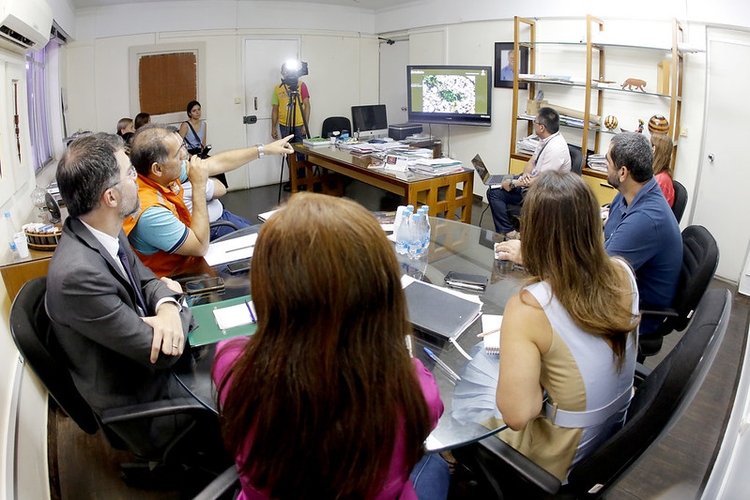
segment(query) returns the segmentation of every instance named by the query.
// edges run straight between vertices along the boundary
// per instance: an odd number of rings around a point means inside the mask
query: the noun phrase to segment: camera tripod
[[[295,133],[296,123],[296,114],[298,109],[303,110],[303,106],[299,91],[299,82],[297,77],[293,82],[289,82],[282,80],[282,84],[286,90],[289,100],[287,104],[287,118],[285,126],[293,133]],[[278,201],[280,204],[283,184],[283,179],[284,163],[289,168],[291,177],[291,165],[287,156],[282,155],[281,162]],[[309,128],[304,111],[301,115],[304,128],[303,138],[309,138]],[[295,142],[297,138],[296,135],[290,142]]]

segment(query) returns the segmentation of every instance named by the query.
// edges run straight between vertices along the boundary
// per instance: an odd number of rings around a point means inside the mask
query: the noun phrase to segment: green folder
[[[257,324],[255,323],[235,327],[224,330],[220,329],[216,322],[213,310],[236,305],[250,300],[250,295],[246,295],[241,297],[191,307],[194,317],[198,325],[189,335],[189,341],[191,346],[199,346],[218,342],[227,339],[239,336],[248,336],[253,334],[257,328]]]

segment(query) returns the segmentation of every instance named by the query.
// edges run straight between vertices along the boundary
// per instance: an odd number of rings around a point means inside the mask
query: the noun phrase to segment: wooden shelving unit
[[[586,159],[590,150],[596,153],[605,152],[608,144],[607,136],[619,132],[619,128],[613,131],[607,130],[604,126],[605,115],[614,113],[607,108],[609,97],[622,93],[637,95],[637,99],[653,99],[657,109],[664,108],[663,114],[668,115],[669,128],[668,132],[675,145],[675,153],[679,137],[682,100],[682,81],[684,58],[679,46],[684,40],[684,29],[675,18],[672,22],[671,48],[597,42],[599,35],[605,31],[605,23],[601,20],[589,14],[586,18],[586,40],[578,42],[537,42],[538,21],[516,16],[514,20],[514,46],[515,58],[510,143],[510,153],[509,172],[518,173],[529,159],[528,155],[516,153],[516,146],[519,136],[520,122],[526,121],[526,135],[533,133],[533,122],[518,111],[524,100],[533,98],[541,87],[553,85],[558,89],[565,87],[583,93],[580,101],[583,124],[590,124],[591,117],[599,117],[599,126],[572,126],[561,123],[561,127],[580,129],[580,137],[573,140],[566,136],[569,143],[580,146]],[[607,79],[606,71],[608,62],[617,61],[619,50],[634,51],[660,51],[671,55],[669,93],[641,92],[597,84],[594,80],[603,81]],[[585,50],[585,82],[531,79],[519,78],[522,56],[522,47],[528,50],[528,74],[537,75],[539,60],[537,52],[551,46],[561,50]],[[590,169],[584,164],[583,177],[595,190],[601,202],[609,202],[616,192],[607,185],[605,173]],[[672,155],[674,168],[676,154]],[[525,90],[520,88],[523,84],[527,85]]]

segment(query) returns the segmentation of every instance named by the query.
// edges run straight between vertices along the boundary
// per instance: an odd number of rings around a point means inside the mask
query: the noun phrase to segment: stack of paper
[[[332,144],[329,139],[318,137],[313,138],[303,138],[303,144],[307,147],[315,148],[320,147],[331,146]]]
[[[605,172],[607,171],[607,163],[605,155],[599,154],[590,154],[587,161],[588,167],[594,170]]]
[[[449,158],[440,158],[436,159],[428,158],[418,158],[409,168],[415,172],[432,176],[437,176],[460,172],[464,170],[460,161]]]
[[[524,154],[531,155],[534,153],[539,142],[539,137],[535,134],[531,135],[518,140],[516,146],[516,152],[519,154]]]

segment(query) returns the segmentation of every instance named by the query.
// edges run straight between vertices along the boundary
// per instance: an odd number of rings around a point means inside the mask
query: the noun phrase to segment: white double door
[[[299,58],[299,38],[277,39],[246,39],[243,46],[245,111],[245,128],[246,146],[271,142],[271,100],[273,87],[280,82],[280,69],[283,62]],[[247,187],[256,187],[279,183],[282,159],[278,156],[267,156],[246,166]],[[284,169],[283,180],[288,180],[288,170]],[[254,123],[247,123],[247,117],[255,117]]]

